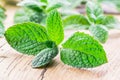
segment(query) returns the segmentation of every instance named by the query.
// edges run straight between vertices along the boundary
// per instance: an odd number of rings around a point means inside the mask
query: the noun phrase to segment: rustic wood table
[[[37,69],[33,69],[31,66],[31,60],[35,57],[33,56],[29,56],[21,54],[14,50],[9,46],[4,38],[0,38],[0,80],[120,80],[120,43],[120,30],[111,30],[110,32],[108,41],[103,45],[107,54],[108,60],[109,61],[108,63],[103,65],[96,68],[88,69],[79,69],[68,66],[63,64],[60,60],[59,56],[56,57],[51,64],[50,64],[46,67]],[[6,15],[7,13],[7,18],[5,22],[6,29],[13,24],[13,17],[14,13],[17,8],[15,7],[10,6],[6,6],[7,10]],[[65,33],[65,38],[68,38],[71,34],[75,32],[75,30],[67,30]],[[120,17],[118,16],[117,16],[118,18]]]

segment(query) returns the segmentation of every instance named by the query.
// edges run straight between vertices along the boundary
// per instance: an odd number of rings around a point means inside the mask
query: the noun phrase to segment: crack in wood
[[[8,77],[16,66],[17,64],[17,63],[13,66],[13,67],[8,73]],[[16,61],[14,60],[20,57],[18,55],[12,62]],[[11,62],[9,66],[7,67],[9,68],[11,64],[12,66],[12,64]]]
[[[3,59],[1,61],[0,59],[0,63],[4,61],[3,60],[5,60],[5,58],[1,58]]]
[[[48,65],[47,64],[41,73],[41,74],[40,77],[41,75],[41,80],[45,79],[44,78],[45,73],[47,72],[47,68],[49,64]]]
[[[17,64],[22,60],[20,60],[23,56],[24,55],[20,56],[17,56],[14,60],[13,58],[13,62],[12,60],[11,62],[6,69],[8,70],[10,66],[11,68],[12,63],[13,65],[17,58],[19,60],[16,64]],[[15,66],[16,66],[17,65],[15,65]]]
[[[0,59],[3,59],[1,60],[0,61],[0,63],[4,61],[2,60],[4,60],[9,57],[5,56],[1,56],[0,54]],[[8,50],[3,53],[3,54],[9,51],[10,50]]]
[[[0,56],[0,58],[8,58],[5,56]]]
[[[28,63],[30,63],[32,61],[28,59],[23,65],[24,65],[22,68],[22,69],[24,72],[27,68]],[[18,79],[22,80],[26,77],[24,76],[25,77],[21,77]],[[31,72],[31,68],[27,73],[29,74]],[[22,74],[25,75],[25,72]],[[19,74],[18,73],[18,75],[19,75]]]
[[[44,75],[47,70],[47,68],[45,67],[41,74],[41,78],[42,76],[41,80],[45,79],[44,78]]]
[[[45,66],[45,67],[41,73],[41,74],[39,78],[37,79],[39,80],[40,77],[42,78],[40,80],[44,80],[45,74],[47,72],[48,68],[51,64],[50,62],[49,64]]]
[[[0,48],[1,48],[8,43],[6,42],[0,46]]]

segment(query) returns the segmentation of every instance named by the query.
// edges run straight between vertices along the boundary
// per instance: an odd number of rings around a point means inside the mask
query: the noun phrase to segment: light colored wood
[[[103,65],[96,68],[88,69],[79,69],[68,66],[63,64],[60,60],[59,55],[53,60],[53,62],[46,67],[37,69],[32,69],[31,64],[31,60],[32,60],[34,56],[31,56],[23,55],[14,50],[9,46],[4,38],[0,38],[0,80],[120,80],[120,43],[120,31],[118,30],[112,30],[111,32],[110,30],[109,38],[107,42],[103,45],[106,51],[109,63]],[[5,24],[6,28],[6,29],[13,24],[13,16],[16,9],[17,8],[6,6],[8,8],[7,13],[8,17],[4,24]],[[66,39],[72,34],[76,31],[74,30],[68,30],[66,31],[65,32],[65,39]],[[117,16],[118,18],[120,17],[118,16]],[[88,31],[87,33],[89,33]]]

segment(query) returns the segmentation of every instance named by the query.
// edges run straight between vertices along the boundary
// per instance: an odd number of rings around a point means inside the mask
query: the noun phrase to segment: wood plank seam
[[[44,80],[45,76],[45,74],[49,68],[49,67],[51,64],[50,62],[49,64],[45,66],[45,67],[41,73],[40,77],[41,75],[41,79],[40,80]],[[39,77],[38,79],[39,80]]]
[[[4,44],[0,46],[0,48],[1,48],[8,43],[6,41]]]
[[[46,66],[41,73],[41,80],[44,80],[44,76],[47,71],[47,66]]]
[[[20,59],[24,56],[19,56],[15,58],[10,64],[7,68],[8,71],[9,69],[9,68],[14,62],[18,57],[19,59],[19,60],[8,73],[8,77],[10,74],[13,70],[13,68],[14,70],[17,65],[21,60]]]
[[[2,59],[1,61],[0,59],[0,63],[4,61],[3,60],[6,60],[4,59],[8,57],[4,56],[1,56],[0,54],[0,58],[2,58]],[[7,52],[9,52],[9,50],[8,50],[3,53],[3,54]]]

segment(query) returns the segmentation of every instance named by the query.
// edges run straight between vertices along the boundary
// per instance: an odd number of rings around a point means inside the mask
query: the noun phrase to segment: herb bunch
[[[62,42],[64,39],[64,32],[62,19],[59,12],[56,10],[51,10],[48,14],[46,21],[46,26],[41,26],[43,25],[31,22],[28,22],[14,25],[7,29],[7,30],[4,35],[8,43],[16,50],[24,54],[30,55],[34,55],[35,57],[32,62],[32,66],[33,68],[42,67],[50,63],[53,58],[59,53],[60,53],[60,57],[62,62],[68,65],[78,68],[91,68],[99,66],[107,62],[106,54],[102,46],[98,41],[88,34],[81,32],[76,32],[66,41],[62,43]],[[59,48],[60,44],[62,46],[60,50]]]

